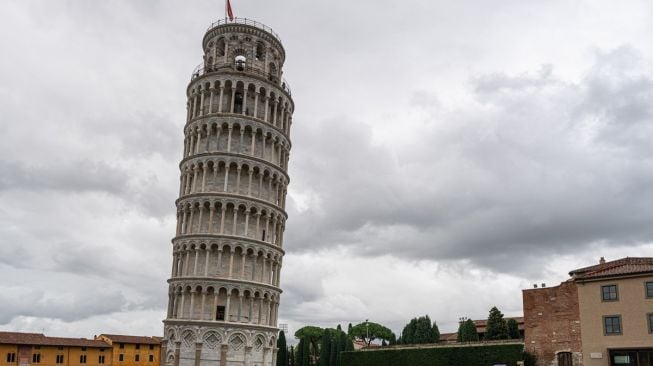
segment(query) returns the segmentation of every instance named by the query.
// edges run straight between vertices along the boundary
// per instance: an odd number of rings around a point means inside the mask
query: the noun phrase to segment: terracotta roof
[[[43,346],[62,346],[79,347],[102,348],[109,348],[110,346],[105,342],[96,340],[92,340],[84,338],[72,338],[48,337],[43,334],[37,333],[4,332],[0,332],[0,344],[30,345]]]
[[[124,335],[102,334],[97,337],[104,337],[115,343],[143,344],[147,344],[160,345],[162,338],[160,337],[136,336]]]
[[[628,257],[617,260],[603,263],[574,270],[568,274],[578,280],[594,279],[606,277],[629,275],[651,273],[653,273],[653,258],[649,257]]]
[[[488,319],[484,319],[482,320],[472,320],[475,324],[477,331],[477,332],[484,333],[486,328],[487,320]],[[514,319],[517,321],[519,330],[523,330],[524,328],[524,318],[522,317],[505,317],[504,320]]]
[[[444,333],[440,335],[440,340],[441,342],[444,341],[448,342],[453,341],[453,342],[457,341],[457,333]]]

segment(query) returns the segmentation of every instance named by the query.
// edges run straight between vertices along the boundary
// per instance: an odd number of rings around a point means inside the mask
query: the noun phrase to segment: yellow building
[[[103,341],[80,338],[70,338],[48,337],[42,334],[32,333],[0,332],[0,366],[112,366],[111,346]]]
[[[96,340],[105,342],[112,347],[113,366],[160,366],[161,342],[161,338],[157,337],[131,336],[125,335],[102,334],[95,337]]]

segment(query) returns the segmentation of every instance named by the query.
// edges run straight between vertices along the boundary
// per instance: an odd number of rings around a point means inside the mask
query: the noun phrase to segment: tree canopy
[[[358,340],[363,341],[368,347],[373,340],[379,339],[389,341],[395,336],[392,331],[386,327],[380,324],[371,322],[363,322],[352,327],[351,331],[350,336]]]
[[[508,335],[510,339],[520,339],[521,337],[521,333],[520,335],[518,324],[516,320],[511,318],[507,320],[507,323]]]
[[[509,338],[507,325],[503,314],[499,311],[497,307],[493,307],[490,311],[489,314],[486,327],[485,340],[496,340],[507,339]]]
[[[414,318],[403,328],[400,339],[402,344],[416,344],[435,343],[439,341],[440,334],[436,324],[432,323],[428,315],[417,318]]]
[[[459,323],[459,327],[457,337],[458,342],[471,342],[478,341],[479,339],[475,324],[472,319],[468,319]]]

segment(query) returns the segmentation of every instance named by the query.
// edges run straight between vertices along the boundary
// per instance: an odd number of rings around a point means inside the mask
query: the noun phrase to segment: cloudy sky
[[[513,317],[522,313],[521,290],[543,282],[552,285],[566,279],[567,271],[606,259],[653,255],[653,4],[649,1],[610,1],[596,0],[380,1],[232,0],[236,16],[261,20],[281,35],[288,55],[283,75],[291,84],[295,101],[286,238],[280,323],[288,323],[292,332],[306,324],[332,326],[370,319],[399,331],[411,317],[429,313],[444,331],[454,331],[458,317],[484,318],[494,304]],[[0,330],[43,331],[50,335],[88,337],[101,332],[161,335],[171,264],[171,250],[186,99],[185,90],[192,70],[201,60],[201,39],[208,25],[222,16],[223,1],[54,1],[0,0]]]

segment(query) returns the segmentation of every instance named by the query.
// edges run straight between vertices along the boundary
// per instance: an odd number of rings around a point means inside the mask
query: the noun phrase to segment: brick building
[[[538,356],[540,365],[569,366],[653,366],[653,258],[625,258],[608,262],[602,258],[599,264],[571,271],[569,279],[558,286],[523,290],[523,299],[525,326],[525,347]]]

